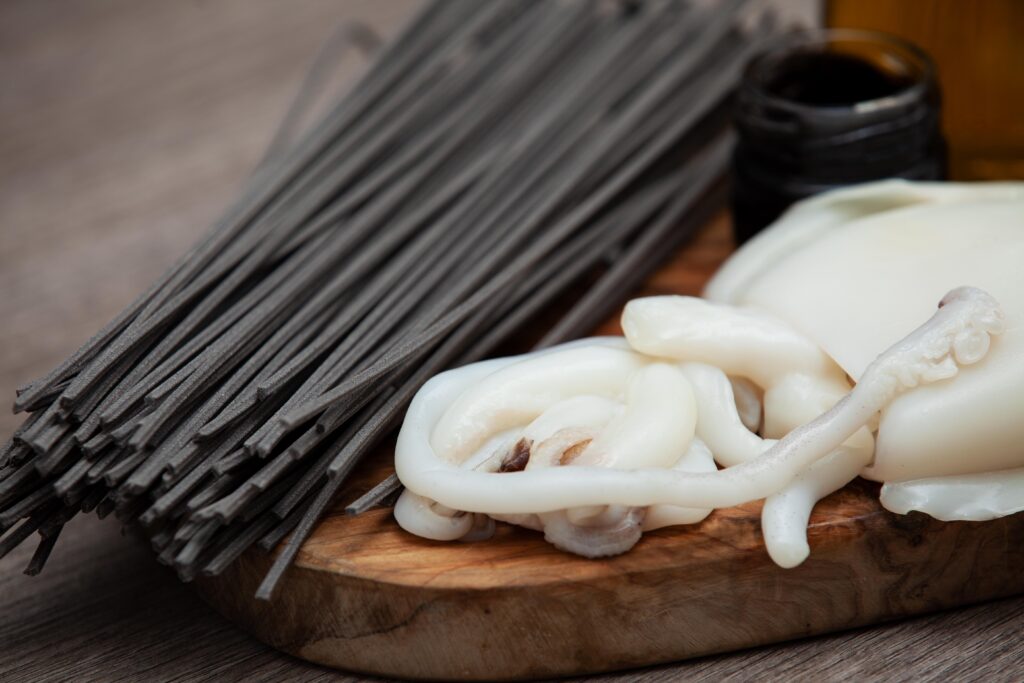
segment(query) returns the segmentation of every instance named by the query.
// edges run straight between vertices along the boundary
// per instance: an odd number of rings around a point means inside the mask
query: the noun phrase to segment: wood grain
[[[629,553],[591,561],[556,550],[538,533],[499,523],[495,538],[479,543],[443,543],[419,538],[400,530],[387,508],[347,518],[341,504],[314,529],[269,604],[252,598],[272,559],[262,551],[252,550],[222,576],[200,582],[202,595],[224,615],[275,647],[310,661],[373,674],[430,680],[530,679],[605,671],[707,655],[850,628],[1024,592],[1024,513],[987,523],[943,523],[921,514],[893,515],[879,506],[878,485],[859,479],[817,504],[809,524],[810,559],[795,569],[780,569],[767,555],[760,529],[760,502],[716,511],[700,524],[649,532]],[[639,294],[699,294],[705,281],[732,249],[728,221],[722,215],[656,273]],[[349,502],[391,471],[391,450],[385,449],[363,467],[338,503]],[[618,334],[618,315],[614,315],[598,331]]]
[[[130,300],[216,217],[244,181],[319,45],[342,20],[364,19],[388,35],[416,3],[391,0],[300,0],[284,3],[273,0],[5,0],[0,6],[0,299],[0,391],[10,396],[16,384],[50,368]],[[147,548],[122,536],[116,523],[83,516],[69,524],[45,573],[33,579],[19,573],[32,553],[27,545],[0,561],[0,681],[256,681],[347,682],[367,679],[313,666],[270,649],[219,616],[154,560]],[[1021,641],[1024,600],[1017,598],[884,625],[681,663],[573,680],[612,683],[694,680],[1021,680],[1024,663]],[[6,438],[19,419],[0,411],[0,438]],[[342,76],[355,74],[362,64],[357,60],[342,65]]]
[[[1024,533],[1024,514],[986,524],[944,524],[921,515],[896,516],[879,509],[875,487],[861,484],[842,490],[820,506],[810,521],[811,558],[797,569],[781,570],[766,555],[761,538],[757,504],[716,512],[702,524],[650,533],[627,555],[597,562],[564,555],[544,542],[537,534],[504,526],[489,543],[443,544],[412,538],[397,528],[387,511],[375,511],[357,520],[330,518],[323,523],[272,603],[257,603],[251,598],[270,560],[255,553],[202,591],[224,614],[269,643],[302,658],[347,669],[408,678],[459,680],[540,678],[629,667],[737,649],[848,628],[1020,592],[1024,586],[1019,570],[1024,549],[1012,540]]]

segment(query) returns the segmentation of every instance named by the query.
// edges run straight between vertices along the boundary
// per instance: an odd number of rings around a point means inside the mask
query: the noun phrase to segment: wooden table
[[[261,153],[319,45],[345,20],[367,21],[387,37],[411,11],[415,0],[295,0],[182,0],[170,2],[131,0],[6,0],[0,9],[0,391],[12,396],[15,385],[49,369],[123,306],[207,227],[239,188]],[[245,635],[213,612],[155,561],[144,546],[121,537],[117,524],[88,517],[70,523],[44,575],[31,579],[19,574],[32,549],[24,546],[0,562],[0,681],[357,680],[280,655]],[[1024,677],[1024,597],[874,628],[588,680],[611,681],[702,679],[982,678],[1005,681]],[[365,63],[353,54],[339,67],[339,83],[356,76]],[[20,419],[1,415],[0,438],[7,438]]]

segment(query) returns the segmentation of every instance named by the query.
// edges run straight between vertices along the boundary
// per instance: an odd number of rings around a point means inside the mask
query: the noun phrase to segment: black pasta
[[[432,374],[491,354],[555,302],[576,302],[540,344],[561,342],[592,329],[719,205],[730,140],[725,118],[729,97],[755,39],[739,25],[744,0],[703,7],[678,0],[642,3],[438,0],[429,4],[383,52],[356,87],[298,142],[262,165],[239,200],[200,242],[109,324],[48,375],[18,390],[15,409],[30,414],[0,454],[0,557],[38,531],[43,538],[26,571],[39,572],[66,521],[79,512],[95,510],[144,531],[161,561],[173,566],[183,579],[218,573],[254,544],[268,551],[290,535],[257,595],[266,599],[355,465],[396,427],[411,397]],[[392,476],[347,509],[355,514],[392,497],[400,486]]]

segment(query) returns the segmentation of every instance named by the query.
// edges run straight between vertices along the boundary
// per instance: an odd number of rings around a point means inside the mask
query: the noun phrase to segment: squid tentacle
[[[659,468],[613,469],[588,465],[550,466],[498,474],[464,469],[457,464],[468,455],[466,443],[485,440],[495,427],[508,426],[487,412],[496,405],[492,400],[483,411],[466,409],[480,420],[465,422],[474,439],[463,440],[455,429],[446,436],[439,423],[446,414],[456,425],[463,416],[452,409],[479,385],[490,386],[482,395],[493,397],[501,384],[490,380],[499,375],[514,381],[508,370],[514,359],[487,362],[444,373],[428,382],[414,399],[398,440],[395,467],[409,490],[451,509],[540,522],[561,547],[588,547],[587,554],[600,554],[630,547],[646,524],[638,511],[659,505],[689,508],[725,507],[767,497],[766,534],[785,551],[776,557],[782,563],[799,562],[806,553],[806,538],[797,538],[772,510],[798,512],[803,525],[815,501],[856,474],[872,448],[859,434],[899,394],[918,385],[947,378],[962,365],[979,361],[988,352],[991,336],[1002,332],[1004,325],[1000,306],[989,294],[970,287],[950,291],[933,317],[871,362],[856,385],[821,415],[791,430],[765,450],[749,458],[758,438],[742,425],[725,372],[714,380],[726,387],[712,396],[714,407],[732,406],[723,423],[736,448],[724,457],[736,462],[722,470],[698,472]],[[801,339],[765,317],[747,316],[747,333],[736,332],[723,343],[727,372],[765,383],[765,410],[774,399],[771,390],[792,381],[791,376],[816,378],[820,401],[837,397],[837,369],[817,356]],[[685,339],[678,326],[659,337],[623,323],[628,335],[653,342],[639,344],[640,351],[661,357],[682,355],[715,361],[709,338]],[[781,363],[772,371],[758,371],[754,357],[743,356],[752,338],[768,329],[781,333],[769,343],[768,356]],[[604,510],[600,525],[588,531],[571,520],[565,510],[590,506],[620,506]],[[711,410],[697,418],[696,435],[715,447],[715,431],[701,426],[715,415]],[[566,398],[565,387],[555,386],[540,403],[549,408]],[[708,399],[694,375],[700,368],[682,372],[696,388],[698,403]],[[580,386],[608,388],[597,380],[569,373]],[[656,359],[637,360],[631,373],[646,368],[657,368]],[[434,451],[438,442],[463,453],[458,457]],[[534,420],[542,411],[535,404],[527,414]],[[719,316],[718,321],[737,314],[734,308]],[[780,520],[774,532],[769,519]],[[581,510],[577,522],[587,521]],[[738,437],[742,428],[750,437]]]

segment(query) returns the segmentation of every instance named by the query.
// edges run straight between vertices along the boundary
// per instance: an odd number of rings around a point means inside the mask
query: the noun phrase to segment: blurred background
[[[1024,179],[1024,15],[1024,3],[1017,0],[828,0],[824,6],[826,22],[835,27],[870,29],[898,35],[922,47],[936,62],[944,96],[943,115],[945,132],[950,145],[950,170],[952,178],[965,180]]]

